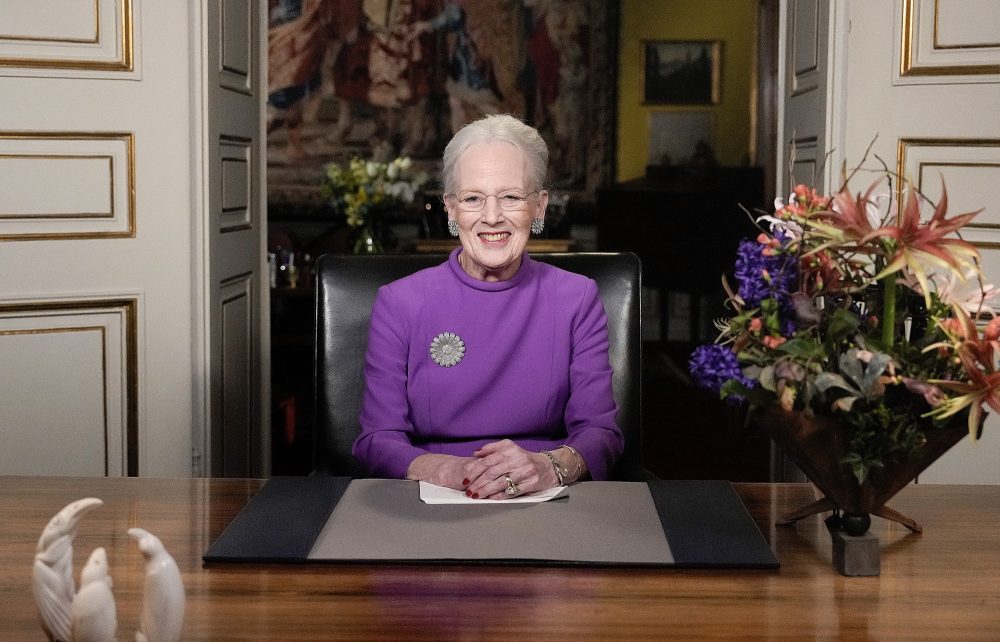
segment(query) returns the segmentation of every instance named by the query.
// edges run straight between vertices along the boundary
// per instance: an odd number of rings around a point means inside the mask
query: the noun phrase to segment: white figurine
[[[136,642],[176,642],[180,639],[183,626],[185,603],[184,588],[180,572],[175,561],[164,548],[160,540],[155,536],[140,528],[131,528],[128,532],[136,541],[146,561],[146,572],[143,593],[143,604],[140,619],[140,630],[136,634]]]
[[[75,594],[75,586],[73,576],[73,553],[72,546],[78,524],[82,516],[94,508],[104,504],[99,498],[85,498],[67,505],[48,522],[38,541],[32,576],[32,587],[42,627],[50,639],[62,642],[71,642],[72,637],[70,613]]]
[[[93,551],[88,561],[81,572],[80,587],[72,604],[71,611],[71,629],[73,642],[105,642],[114,640],[117,628],[116,605],[111,589],[113,582],[108,573],[107,557],[104,548],[99,547]]]
[[[98,498],[85,498],[67,505],[48,522],[38,541],[32,576],[32,587],[42,627],[50,640],[58,642],[110,642],[114,640],[117,628],[117,613],[105,549],[96,548],[81,571],[79,593],[75,587],[73,576],[73,543],[79,522],[84,514],[104,503]],[[177,642],[181,636],[185,606],[185,595],[180,572],[175,561],[167,552],[158,538],[141,528],[132,528],[127,532],[137,543],[140,551],[146,561],[140,629],[135,636],[137,642]]]

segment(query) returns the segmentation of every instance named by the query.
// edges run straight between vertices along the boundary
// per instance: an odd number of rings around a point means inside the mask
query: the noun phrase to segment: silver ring
[[[504,475],[504,477],[506,484],[506,488],[505,493],[510,496],[516,496],[520,491],[519,486],[511,478],[509,473]]]

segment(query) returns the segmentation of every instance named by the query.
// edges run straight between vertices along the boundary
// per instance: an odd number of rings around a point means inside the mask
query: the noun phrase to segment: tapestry
[[[589,0],[269,0],[267,132],[269,209],[307,211],[323,208],[322,179],[325,165],[357,157],[384,161],[407,155],[436,178],[444,145],[458,128],[484,114],[510,113],[537,127],[546,141],[551,155],[548,187],[586,196],[612,180],[617,2]]]

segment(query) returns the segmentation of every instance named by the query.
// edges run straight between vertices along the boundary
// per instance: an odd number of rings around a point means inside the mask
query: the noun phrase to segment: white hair
[[[546,176],[549,154],[547,146],[535,128],[508,114],[499,114],[486,116],[466,125],[454,135],[447,145],[443,155],[442,180],[445,194],[455,190],[455,167],[459,159],[469,147],[475,144],[502,141],[511,144],[521,152],[525,160],[529,185],[524,186],[530,190],[542,190]]]

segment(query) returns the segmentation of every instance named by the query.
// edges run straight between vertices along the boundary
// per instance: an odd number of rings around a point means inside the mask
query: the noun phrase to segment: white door
[[[898,169],[936,202],[941,193],[941,178],[948,185],[949,211],[954,214],[986,207],[973,223],[967,238],[977,244],[983,256],[983,268],[990,282],[1000,283],[1000,150],[1000,4],[991,0],[896,0],[892,2],[844,1],[850,28],[848,34],[839,34],[846,51],[844,85],[847,89],[843,117],[833,124],[836,130],[837,162],[857,160],[877,134],[873,150],[894,169]],[[1000,420],[994,415],[988,419],[981,442],[962,441],[919,477],[921,482],[974,483],[1000,483]]]
[[[905,174],[934,201],[940,196],[941,177],[948,184],[950,211],[956,213],[985,207],[967,236],[982,250],[984,270],[990,282],[1000,283],[1000,178],[1000,44],[1000,4],[991,0],[787,0],[782,9],[788,26],[785,44],[789,68],[785,96],[784,141],[796,140],[796,180],[807,181],[825,152],[829,154],[825,175],[812,181],[827,191],[838,186],[840,164],[857,165],[872,143],[869,159],[882,158],[890,169]],[[990,416],[980,443],[962,441],[922,475],[921,482],[1000,483],[1000,421]],[[813,51],[811,27],[816,13],[817,89],[795,96],[799,72],[809,77],[812,60],[799,54]],[[829,41],[821,42],[824,15],[829,25]],[[815,139],[817,152],[802,153],[802,148]],[[788,183],[779,186],[779,193],[788,193]],[[827,99],[818,98],[825,86]],[[867,185],[851,185],[856,192]]]
[[[262,432],[260,350],[262,296],[253,291],[259,268],[252,266],[224,272],[237,256],[259,257],[260,225],[249,234],[229,234],[241,244],[221,242],[207,234],[239,216],[236,205],[246,205],[251,225],[260,219],[256,164],[230,180],[218,177],[215,188],[205,187],[205,174],[239,174],[221,160],[223,135],[232,135],[236,151],[249,149],[259,159],[258,135],[242,131],[261,114],[254,97],[237,107],[205,96],[199,64],[222,46],[220,19],[213,34],[205,25],[213,14],[246,15],[246,24],[225,36],[246,39],[246,51],[231,74],[257,75],[260,30],[241,1],[214,2],[214,14],[202,1],[80,0],[0,0],[0,433],[0,474],[40,474],[182,476],[209,472],[202,464],[207,434],[221,423],[209,419],[209,409],[223,408],[220,368],[219,342],[230,341],[243,353],[245,387],[257,387],[234,402],[248,405],[242,416],[243,429],[256,438]],[[212,147],[208,131],[212,115],[230,110],[239,130],[215,129]],[[226,313],[233,327],[243,318],[246,330],[220,335]],[[239,197],[223,190],[243,180],[252,195]],[[256,466],[265,455],[261,444],[248,440]],[[226,384],[238,388],[244,381],[230,378]]]

